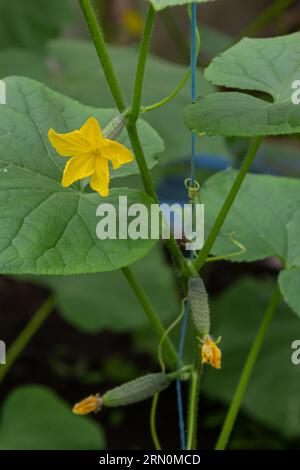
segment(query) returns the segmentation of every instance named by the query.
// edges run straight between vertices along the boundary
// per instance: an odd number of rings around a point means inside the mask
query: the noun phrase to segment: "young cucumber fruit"
[[[200,338],[204,336],[209,334],[210,328],[210,313],[209,300],[207,292],[203,282],[200,277],[190,278],[188,285],[188,299],[190,308],[191,316],[196,331]]]
[[[160,392],[169,386],[172,380],[166,373],[153,373],[138,378],[132,381],[115,388],[107,392],[102,396],[103,404],[104,406],[111,407],[123,406],[128,405],[145,400]]]

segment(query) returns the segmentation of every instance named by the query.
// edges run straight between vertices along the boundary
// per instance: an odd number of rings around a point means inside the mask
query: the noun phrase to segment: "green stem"
[[[150,172],[149,172],[145,158],[144,152],[141,144],[136,125],[129,122],[127,125],[127,130],[131,143],[137,162],[142,180],[145,190],[150,197],[158,204],[158,199],[153,183]],[[171,235],[170,239],[165,240],[166,245],[171,255],[172,259],[179,270],[187,275],[191,274],[192,269],[185,260],[182,254],[178,245],[172,235]]]
[[[189,68],[185,76],[176,89],[166,97],[160,101],[149,106],[143,107],[140,108],[140,112],[143,113],[151,111],[159,108],[163,106],[169,102],[175,97],[177,96],[177,95],[188,81],[192,72]],[[197,55],[199,54],[200,50],[200,36],[199,29],[197,29]],[[167,11],[166,10],[162,13],[166,13]],[[188,54],[189,56],[189,52],[188,50]]]
[[[122,268],[123,273],[144,310],[150,321],[155,332],[157,336],[160,340],[165,337],[165,330],[157,314],[145,293],[139,284],[132,271],[127,267]],[[172,369],[176,369],[178,360],[176,351],[170,339],[167,336],[165,339],[165,348],[167,357]]]
[[[152,439],[156,450],[160,450],[162,449],[158,436],[156,426],[156,422],[157,406],[159,398],[159,394],[155,394],[152,401],[151,411],[150,418],[150,426]]]
[[[191,72],[189,68],[185,76],[176,89],[166,97],[160,101],[151,105],[147,106],[141,108],[141,113],[144,113],[152,111],[157,109],[161,107],[170,102],[173,98],[177,96],[177,95],[188,81],[190,77]]]
[[[191,372],[190,383],[188,410],[187,433],[187,444],[186,446],[187,450],[197,450],[197,426],[198,414],[199,400],[200,386],[203,368],[202,364],[200,364]]]
[[[92,5],[91,0],[79,0],[80,5],[88,26],[90,32],[99,58],[107,81],[117,106],[120,112],[125,111],[126,105],[119,82],[116,75],[115,71],[105,44],[104,36],[98,21]]]
[[[151,175],[147,165],[143,148],[139,137],[136,123],[139,117],[141,110],[141,102],[147,56],[149,51],[155,15],[155,10],[150,4],[148,11],[145,27],[141,44],[138,60],[135,78],[135,83],[130,113],[127,125],[127,131],[137,162],[144,187],[148,195],[158,204],[158,199]],[[189,273],[190,270],[174,238],[172,237],[165,242],[173,260],[181,272]]]
[[[152,178],[147,165],[144,153],[137,129],[136,124],[131,124],[130,121],[127,125],[127,130],[128,134],[131,144],[139,169],[144,188],[148,195],[155,201],[157,201],[157,197]]]
[[[219,438],[216,445],[216,450],[224,450],[227,445],[234,425],[243,399],[255,364],[267,332],[271,321],[281,298],[281,296],[278,286],[265,313],[261,324],[250,350],[232,401]]]
[[[29,322],[9,348],[6,359],[6,364],[0,367],[0,381],[2,381],[9,371],[16,360],[20,355],[29,342],[47,318],[53,309],[55,305],[55,300],[54,296],[50,296],[42,305],[33,316]]]
[[[239,39],[240,39],[246,36],[251,36],[255,35],[271,22],[280,17],[283,12],[295,1],[293,0],[276,0],[269,6],[258,16],[248,25],[246,29],[245,28],[241,34],[240,32]]]
[[[253,161],[256,154],[262,142],[263,138],[261,137],[255,137],[251,142],[249,150],[243,163],[238,173],[229,193],[226,198],[224,203],[217,217],[205,243],[203,248],[196,259],[194,265],[197,271],[199,271],[205,263],[208,256],[220,231],[236,197],[247,174]]]
[[[144,30],[143,37],[141,42],[138,60],[136,72],[135,77],[135,82],[133,94],[130,118],[131,123],[133,124],[137,122],[140,112],[141,107],[142,95],[144,79],[146,62],[150,47],[152,33],[155,16],[155,10],[151,4],[148,9],[148,12]]]
[[[137,162],[145,190],[150,197],[157,201],[157,197],[152,178],[147,165],[144,153],[137,129],[136,123],[140,115],[142,94],[147,56],[149,51],[155,15],[154,9],[151,4],[149,7],[142,40],[140,48],[135,77],[135,82],[132,100],[131,109],[128,120],[127,129],[130,140]]]

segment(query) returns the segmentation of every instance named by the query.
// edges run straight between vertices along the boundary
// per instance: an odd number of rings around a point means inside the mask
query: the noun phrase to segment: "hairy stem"
[[[130,117],[131,123],[135,123],[138,119],[140,112],[144,79],[146,62],[150,47],[151,39],[155,16],[155,10],[151,4],[148,8],[148,12],[144,30],[143,37],[141,42],[139,54],[138,58],[138,62],[135,77],[135,81],[132,102]]]
[[[2,381],[9,371],[14,363],[20,355],[34,335],[45,321],[53,309],[55,305],[55,300],[54,296],[50,296],[35,313],[29,322],[25,327],[20,334],[12,344],[7,353],[6,364],[0,367],[0,381]]]
[[[120,112],[124,112],[126,109],[126,105],[124,97],[112,63],[108,52],[106,46],[103,33],[100,26],[91,2],[91,0],[79,0],[80,5],[90,32],[99,58],[108,84],[114,99],[118,108]]]
[[[128,134],[131,144],[139,169],[144,188],[147,194],[155,201],[157,200],[157,196],[150,172],[147,165],[144,152],[138,133],[136,124],[127,123],[127,130]]]
[[[146,193],[156,201],[157,197],[152,178],[147,165],[145,156],[137,130],[136,123],[139,117],[140,113],[142,95],[146,63],[150,45],[155,15],[154,9],[151,4],[149,7],[142,40],[140,48],[135,76],[135,82],[131,106],[131,108],[128,119],[127,130],[140,172],[140,173]]]
[[[237,195],[246,176],[257,152],[262,142],[263,138],[261,137],[255,137],[251,142],[249,150],[232,186],[218,215],[210,232],[202,250],[200,252],[194,263],[196,270],[199,271],[205,263],[208,256],[221,229]]]
[[[216,445],[216,450],[224,450],[227,445],[234,425],[243,399],[255,364],[270,324],[281,298],[281,296],[278,286],[275,291],[268,307],[263,317],[263,319],[253,343],[246,361],[238,384],[232,401],[219,438]]]
[[[191,373],[190,382],[188,409],[187,434],[187,450],[197,450],[197,430],[198,412],[199,400],[200,386],[202,374],[203,366],[196,361],[196,366]]]
[[[177,367],[177,354],[175,349],[171,341],[165,334],[165,330],[159,318],[150,301],[143,290],[132,272],[128,267],[122,268],[123,273],[144,310],[150,321],[155,332],[157,336],[160,340],[164,337],[164,342],[167,358],[170,365],[174,371]]]

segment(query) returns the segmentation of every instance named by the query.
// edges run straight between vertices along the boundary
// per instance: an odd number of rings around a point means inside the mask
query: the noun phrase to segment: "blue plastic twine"
[[[191,38],[191,94],[192,102],[195,102],[197,97],[197,91],[196,82],[197,78],[196,74],[197,70],[197,5],[192,2],[191,9],[191,27],[192,31]],[[176,382],[177,399],[179,422],[180,442],[182,451],[186,449],[185,425],[181,382],[178,378]],[[178,354],[178,371],[181,367],[187,328],[189,307],[188,302],[186,300],[184,315],[181,330],[180,340]],[[195,167],[196,145],[196,137],[195,133],[192,133],[191,142],[191,184],[193,187],[195,180]],[[191,250],[191,259],[194,255]]]

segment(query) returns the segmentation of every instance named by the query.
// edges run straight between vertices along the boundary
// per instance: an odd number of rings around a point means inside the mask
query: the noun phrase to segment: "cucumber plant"
[[[215,58],[204,72],[205,80],[199,79],[201,97],[181,111],[187,134],[191,132],[200,144],[215,139],[219,144],[225,138],[251,138],[249,149],[240,167],[222,172],[209,179],[201,188],[199,199],[205,206],[205,244],[192,258],[185,255],[174,237],[163,240],[172,262],[169,267],[178,277],[178,293],[184,298],[182,307],[189,306],[196,351],[190,362],[178,365],[178,350],[170,336],[171,329],[183,319],[184,307],[178,319],[172,311],[172,326],[166,329],[161,319],[164,313],[156,310],[130,265],[151,252],[158,239],[140,238],[133,241],[123,238],[99,240],[96,234],[96,207],[103,202],[117,208],[120,197],[126,196],[130,204],[140,204],[150,210],[158,199],[151,171],[159,163],[158,154],[167,151],[168,145],[154,128],[151,113],[158,113],[174,103],[190,78],[191,70],[187,71],[178,85],[169,95],[153,104],[144,103],[143,96],[152,32],[157,11],[177,5],[187,5],[187,16],[192,8],[189,0],[149,0],[132,89],[130,103],[125,97],[122,79],[114,65],[91,0],[78,0],[101,66],[99,73],[99,90],[104,77],[115,103],[114,109],[92,107],[74,100],[33,79],[16,76],[5,78],[6,104],[0,107],[0,198],[2,206],[0,268],[1,274],[46,276],[43,282],[53,287],[52,277],[82,274],[120,272],[140,304],[158,341],[161,372],[153,372],[100,394],[91,395],[74,405],[74,412],[79,415],[102,411],[102,407],[117,407],[132,404],[153,397],[151,428],[155,448],[161,448],[155,422],[158,395],[175,381],[188,381],[190,387],[186,433],[186,449],[197,449],[198,405],[202,377],[208,364],[214,368],[213,374],[222,374],[222,339],[212,337],[209,298],[201,275],[205,264],[220,260],[253,262],[275,255],[282,265],[277,285],[251,347],[216,446],[218,450],[226,448],[255,364],[274,314],[282,298],[299,317],[300,313],[300,253],[298,245],[300,232],[299,181],[295,178],[248,174],[264,139],[270,136],[296,136],[300,131],[300,108],[295,97],[295,84],[300,78],[300,33],[265,39],[243,39]],[[6,368],[0,369],[0,380],[5,375],[20,352],[65,293],[63,278],[54,288],[56,295],[47,300],[27,327],[25,336],[8,352]],[[144,189],[112,187],[115,179],[138,174]],[[198,192],[189,186],[188,196],[193,199]],[[207,0],[192,2],[200,8]],[[216,91],[216,87],[228,88],[235,91]],[[175,128],[170,131],[177,137]]]

